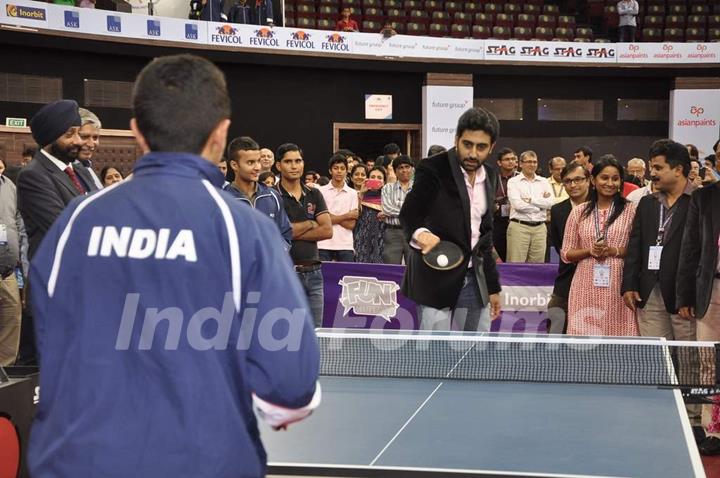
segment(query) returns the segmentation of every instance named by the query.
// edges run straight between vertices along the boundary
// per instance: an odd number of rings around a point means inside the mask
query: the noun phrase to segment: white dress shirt
[[[72,169],[72,165],[64,163],[43,149],[40,149],[41,153],[44,155],[55,165],[62,171],[65,172],[65,171],[69,165]]]
[[[554,205],[555,201],[549,181],[546,178],[536,175],[532,179],[528,179],[524,174],[520,174],[508,180],[508,198],[511,206],[510,219],[531,222],[545,222],[547,219],[547,211]]]

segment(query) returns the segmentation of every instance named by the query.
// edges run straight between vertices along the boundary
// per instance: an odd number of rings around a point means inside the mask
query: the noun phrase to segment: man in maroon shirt
[[[351,16],[351,12],[350,8],[343,8],[341,14],[342,18],[336,24],[336,30],[346,32],[356,32],[360,30],[356,21],[350,18]]]

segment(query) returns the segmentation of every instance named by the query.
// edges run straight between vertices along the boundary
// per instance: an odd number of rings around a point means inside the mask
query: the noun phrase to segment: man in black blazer
[[[677,275],[676,305],[682,318],[696,321],[697,340],[720,342],[720,265],[718,261],[718,250],[720,246],[720,183],[716,183],[695,191],[690,201],[680,254],[680,263]],[[714,431],[719,423],[712,420],[712,408],[718,405],[702,405],[702,423],[707,435],[698,447],[702,455],[720,455],[720,433],[708,431],[711,424]],[[701,371],[703,378],[715,383],[715,364],[711,361],[701,363]]]
[[[33,160],[19,173],[17,186],[18,196],[18,207],[24,220],[29,240],[29,258],[33,256],[48,229],[70,201],[74,198],[97,189],[91,176],[85,167],[78,163],[72,164],[77,158],[83,142],[79,135],[81,123],[77,102],[70,100],[60,100],[45,106],[38,111],[31,121],[31,130],[33,137],[40,147]]]
[[[658,140],[651,146],[649,156],[651,179],[655,193],[643,197],[639,202],[626,251],[623,273],[622,293],[626,306],[637,313],[639,330],[642,336],[663,337],[669,340],[696,340],[695,322],[677,316],[676,295],[676,280],[682,237],[691,196],[696,187],[687,179],[690,169],[690,158],[685,146],[670,140]]]
[[[551,218],[549,232],[550,242],[559,254],[562,248],[566,224],[572,209],[586,201],[589,193],[590,183],[590,173],[583,162],[573,161],[562,169],[560,178],[563,185],[568,194],[569,198],[551,207]],[[560,260],[553,291],[548,307],[548,333],[555,334],[565,333],[567,329],[567,320],[569,292],[577,265],[576,263],[566,263]]]
[[[455,148],[422,161],[416,170],[414,184],[403,205],[400,216],[406,237],[412,247],[403,281],[402,292],[417,303],[420,326],[424,329],[457,329],[469,331],[489,331],[491,318],[500,316],[500,283],[492,253],[492,234],[495,192],[497,185],[497,173],[485,164],[496,142],[500,125],[492,113],[481,108],[467,110],[460,118],[456,129]],[[461,247],[465,258],[458,267],[443,272],[433,269],[424,264],[423,257],[442,240],[451,242]]]

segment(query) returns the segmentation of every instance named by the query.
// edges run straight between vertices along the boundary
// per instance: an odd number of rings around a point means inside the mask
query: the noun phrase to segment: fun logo
[[[378,316],[389,322],[395,316],[399,307],[397,296],[397,292],[400,288],[397,283],[390,281],[382,281],[372,277],[344,276],[338,283],[342,288],[340,302],[344,309],[343,316],[352,310],[355,315]]]
[[[692,106],[690,109],[690,114],[694,115],[694,116],[698,117],[704,113],[704,108],[703,108],[699,106]]]

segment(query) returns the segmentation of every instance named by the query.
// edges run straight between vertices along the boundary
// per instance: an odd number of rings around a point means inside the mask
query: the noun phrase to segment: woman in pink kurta
[[[626,201],[620,194],[624,172],[622,166],[610,155],[606,155],[593,167],[592,181],[595,188],[591,191],[588,202],[573,209],[567,221],[561,254],[563,261],[578,264],[570,289],[568,308],[568,335],[619,336],[639,336],[637,323],[633,312],[625,306],[620,292],[625,251],[635,213],[635,205]]]

